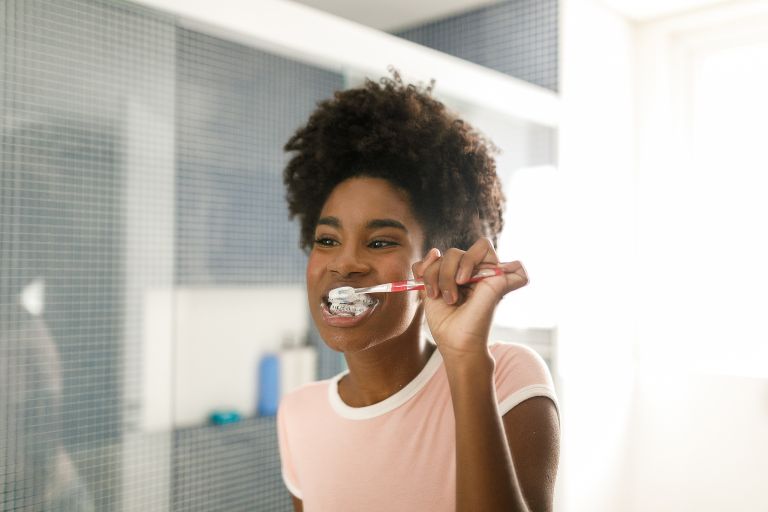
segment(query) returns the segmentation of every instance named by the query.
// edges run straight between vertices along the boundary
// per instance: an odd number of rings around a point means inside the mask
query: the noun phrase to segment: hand
[[[495,307],[504,295],[527,284],[528,278],[524,268],[519,261],[501,264],[490,240],[482,237],[466,251],[451,248],[443,256],[438,249],[431,249],[424,258],[412,265],[413,277],[423,279],[426,289],[420,293],[425,305],[426,320],[444,359],[475,355],[487,355],[488,337]],[[469,279],[481,269],[501,267],[506,274],[486,278],[470,284]]]

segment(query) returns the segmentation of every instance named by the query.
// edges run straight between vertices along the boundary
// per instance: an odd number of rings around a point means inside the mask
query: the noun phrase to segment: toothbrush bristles
[[[348,299],[352,297],[356,294],[355,289],[352,287],[346,286],[348,287],[342,287],[336,288],[330,291],[328,297],[330,301],[336,301]]]

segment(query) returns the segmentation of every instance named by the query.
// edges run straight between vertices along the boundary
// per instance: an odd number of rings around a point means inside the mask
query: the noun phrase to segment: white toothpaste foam
[[[354,300],[365,294],[359,294],[355,293],[354,288],[349,286],[332,289],[329,293],[329,301],[334,302],[340,301],[349,302],[354,302]]]
[[[332,314],[350,316],[357,316],[361,314],[371,307],[376,304],[376,300],[365,294],[353,294],[346,294],[343,298],[337,297],[329,297],[329,310]]]

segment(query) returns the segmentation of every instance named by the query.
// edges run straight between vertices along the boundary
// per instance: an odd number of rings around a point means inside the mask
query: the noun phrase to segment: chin
[[[357,338],[347,335],[341,335],[331,336],[324,339],[326,346],[337,352],[345,354],[359,352],[363,351],[379,344],[380,343],[367,337],[363,338]]]
[[[356,329],[346,329],[318,328],[321,337],[327,346],[334,351],[347,354],[361,352],[372,348],[387,342],[404,334],[408,331],[409,325],[404,319],[403,324],[396,326],[388,325],[386,329],[376,329],[375,326],[366,326],[366,328]]]
[[[350,353],[362,351],[377,345],[388,338],[382,339],[381,336],[375,336],[370,329],[337,329],[321,327],[316,323],[320,336],[328,347],[332,350],[343,353]]]

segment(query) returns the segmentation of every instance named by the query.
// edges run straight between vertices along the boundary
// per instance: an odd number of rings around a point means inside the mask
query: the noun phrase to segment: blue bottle
[[[276,354],[267,354],[261,359],[258,372],[259,386],[259,395],[257,411],[260,416],[275,416],[277,412],[280,396],[280,372],[279,359]]]

